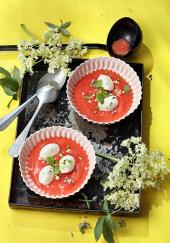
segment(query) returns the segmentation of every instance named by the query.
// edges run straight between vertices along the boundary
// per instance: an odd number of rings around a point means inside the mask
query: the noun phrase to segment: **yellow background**
[[[133,61],[143,62],[145,66],[145,74],[143,112],[143,139],[151,149],[159,149],[164,153],[166,158],[170,158],[170,92],[170,22],[169,18],[170,8],[170,0],[144,0],[140,1],[134,0],[94,0],[28,0],[0,0],[0,44],[15,44],[21,39],[27,37],[20,29],[19,24],[24,23],[31,30],[40,37],[45,29],[44,21],[48,21],[56,23],[61,19],[65,21],[72,21],[72,25],[69,29],[75,37],[82,39],[86,42],[94,42],[105,43],[107,34],[113,23],[120,18],[126,16],[134,18],[139,24],[143,31],[143,45],[141,49],[129,59]],[[8,147],[12,144],[15,135],[16,123],[14,123],[7,129],[0,133],[0,243],[34,243],[39,242],[43,243],[50,242],[64,243],[77,242],[95,242],[93,235],[93,230],[97,217],[89,214],[87,220],[91,223],[92,229],[87,231],[84,235],[80,234],[77,225],[83,221],[85,215],[70,213],[47,212],[22,210],[13,210],[8,207],[8,198],[12,159],[7,155]],[[169,229],[170,221],[170,182],[166,179],[165,186],[166,191],[157,192],[153,191],[145,192],[142,197],[142,209],[141,216],[137,217],[126,217],[127,226],[123,229],[119,229],[116,238],[116,243],[170,243],[170,233]],[[18,64],[15,51],[14,53],[0,53],[0,66],[11,68],[14,64]],[[17,106],[18,102],[13,102],[11,108],[7,109],[6,105],[10,98],[0,89],[0,116],[4,115]],[[108,55],[103,51],[91,51],[88,57],[94,57],[98,55]],[[147,78],[150,73],[154,76],[152,81]],[[71,232],[74,232],[74,238],[71,237]],[[99,242],[105,242],[102,237]],[[116,221],[120,218],[116,216]]]

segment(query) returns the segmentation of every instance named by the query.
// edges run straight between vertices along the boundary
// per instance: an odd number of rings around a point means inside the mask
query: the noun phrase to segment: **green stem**
[[[79,199],[79,201],[81,201],[88,202],[86,201],[91,202],[95,201],[91,199],[90,200],[88,199],[89,200],[82,199]]]
[[[120,211],[121,209],[119,207],[119,209],[111,212],[110,214],[112,215]]]
[[[116,158],[108,155],[101,154],[97,152],[96,153],[95,152],[96,156],[106,159],[107,159],[113,162],[119,162],[119,159]]]
[[[10,105],[14,99],[14,98],[13,96],[7,105],[8,108],[10,108]]]

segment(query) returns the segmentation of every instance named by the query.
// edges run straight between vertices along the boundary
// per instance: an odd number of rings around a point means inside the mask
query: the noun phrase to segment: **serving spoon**
[[[39,103],[37,108],[34,114],[31,119],[28,123],[24,130],[22,132],[17,138],[11,147],[9,148],[8,153],[10,156],[15,158],[18,157],[21,147],[23,144],[33,123],[40,110],[44,104],[50,103],[54,102],[57,98],[59,93],[59,89],[50,84],[48,84],[41,87],[37,90],[37,96],[39,100]]]
[[[37,93],[39,93],[39,88],[48,84],[51,84],[58,89],[61,89],[64,84],[66,80],[66,76],[64,72],[62,70],[58,69],[54,72],[56,73],[47,73],[39,80],[38,84],[38,88],[35,94],[25,102],[17,108],[2,118],[0,120],[0,131],[1,131],[8,127],[17,116],[25,109],[27,105],[31,102],[37,97]]]

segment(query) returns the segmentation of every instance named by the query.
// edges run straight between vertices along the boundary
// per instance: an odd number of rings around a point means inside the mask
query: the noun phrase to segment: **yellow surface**
[[[26,24],[32,31],[40,37],[45,28],[44,21],[50,21],[55,23],[61,19],[65,21],[73,21],[70,30],[74,36],[84,40],[86,42],[94,42],[105,43],[107,34],[110,28],[115,21],[121,17],[128,16],[134,18],[140,25],[143,31],[143,45],[140,51],[130,58],[131,60],[145,63],[145,76],[152,73],[153,77],[152,81],[145,77],[144,89],[143,120],[143,137],[145,142],[149,145],[151,149],[159,149],[165,154],[166,158],[170,157],[169,142],[170,134],[170,67],[169,63],[170,57],[170,22],[169,18],[170,6],[169,0],[145,0],[141,1],[131,0],[128,1],[124,0],[94,0],[60,0],[32,0],[28,1],[24,0],[0,0],[0,44],[15,44],[22,38],[26,38],[26,35],[20,30],[19,25],[22,23]],[[0,243],[34,243],[39,242],[43,243],[50,242],[64,243],[77,242],[95,242],[93,235],[93,229],[82,235],[79,232],[77,224],[83,221],[85,215],[70,213],[47,212],[20,210],[13,210],[8,207],[8,198],[12,159],[7,154],[7,150],[12,143],[15,135],[16,123],[14,123],[3,132],[0,132],[0,162],[1,166],[0,171]],[[140,217],[136,217],[126,218],[127,227],[123,229],[119,229],[116,238],[116,243],[170,243],[170,237],[169,225],[170,221],[170,183],[167,179],[165,183],[166,192],[158,192],[150,191],[144,194],[142,198],[142,213]],[[16,53],[0,53],[0,66],[11,68],[14,64],[18,64],[16,57]],[[17,106],[17,102],[12,103],[10,110],[5,107],[9,99],[0,88],[0,116],[4,115]],[[95,224],[97,217],[93,215],[88,215],[88,220],[93,228]],[[93,57],[97,55],[107,55],[105,52],[95,51],[89,53],[89,57]],[[74,232],[74,238],[71,237],[71,232]],[[104,242],[102,237],[99,242]]]

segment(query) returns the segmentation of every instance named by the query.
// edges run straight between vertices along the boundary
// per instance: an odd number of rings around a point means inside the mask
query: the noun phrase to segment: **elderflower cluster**
[[[127,148],[127,153],[121,158],[116,158],[116,163],[112,170],[108,175],[107,179],[102,183],[103,187],[106,192],[105,200],[106,199],[115,206],[115,209],[124,209],[128,211],[133,211],[139,207],[139,191],[146,188],[150,187],[158,189],[160,188],[161,182],[164,178],[170,171],[165,162],[163,155],[159,151],[155,151],[151,152],[147,150],[146,145],[142,141],[140,137],[132,137],[125,140],[120,145]]]
[[[47,32],[44,33],[44,42],[42,42],[38,40],[30,39],[32,40],[23,40],[18,44],[19,56],[22,66],[22,74],[23,76],[25,72],[28,72],[33,73],[33,66],[37,63],[41,61],[42,61],[46,64],[48,64],[48,72],[50,73],[54,73],[56,69],[60,68],[61,69],[67,74],[71,73],[70,72],[69,65],[72,61],[72,58],[81,57],[87,52],[87,47],[83,46],[83,42],[72,38],[69,38],[68,42],[65,48],[62,48],[62,41],[63,37],[61,33],[59,32],[57,28],[53,29],[49,28]]]

